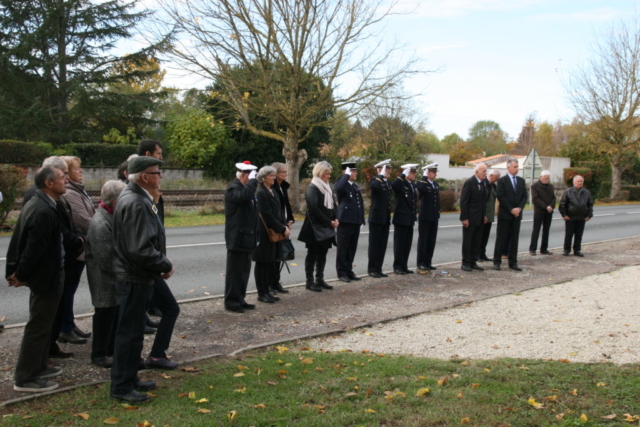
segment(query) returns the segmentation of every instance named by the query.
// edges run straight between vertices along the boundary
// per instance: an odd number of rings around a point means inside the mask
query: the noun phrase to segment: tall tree
[[[528,154],[534,146],[534,136],[536,131],[537,125],[537,120],[535,114],[531,113],[526,117],[525,122],[521,130],[517,140],[517,147],[515,151],[521,154]]]
[[[469,141],[475,148],[486,156],[490,156],[502,153],[506,150],[507,135],[501,128],[497,122],[489,120],[481,120],[472,125],[469,131]]]
[[[640,16],[636,15],[628,20],[613,24],[595,40],[589,61],[571,71],[565,81],[568,100],[580,119],[588,125],[584,128],[596,143],[595,148],[611,163],[611,198],[615,198],[620,194],[623,172],[631,166],[640,149]]]
[[[238,115],[244,127],[253,133],[280,141],[288,167],[293,193],[292,201],[295,208],[299,208],[299,172],[308,155],[298,144],[310,137],[315,127],[330,127],[335,123],[353,116],[386,95],[389,89],[400,85],[406,76],[425,71],[417,66],[416,56],[404,61],[397,45],[385,46],[385,39],[378,36],[381,24],[391,12],[391,6],[383,0],[159,0],[169,20],[169,25],[177,30],[171,51],[174,58],[188,70],[223,84],[225,96]],[[260,128],[252,119],[257,115],[271,121],[271,131]],[[320,113],[340,108],[348,114],[319,117]],[[239,74],[234,72],[238,66],[249,71],[248,77],[238,81]]]

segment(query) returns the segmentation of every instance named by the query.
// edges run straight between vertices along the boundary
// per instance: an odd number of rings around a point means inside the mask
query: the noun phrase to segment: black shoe
[[[517,271],[522,271],[522,268],[519,267],[518,264],[514,264],[509,266],[509,269]]]
[[[250,304],[245,302],[242,305],[241,303],[241,308],[245,309],[246,310],[254,310],[256,306],[254,304]]]
[[[61,350],[59,346],[56,343],[55,346],[49,353],[49,358],[57,358],[62,359],[75,357],[73,352],[65,352]]]
[[[323,289],[332,290],[333,288],[333,286],[329,285],[323,280],[322,279],[318,281],[317,280],[316,284]]]
[[[529,252],[531,256],[536,256],[536,252],[535,251],[531,251]]]
[[[549,251],[541,251],[540,253],[544,255],[553,255],[553,253]]]
[[[478,264],[474,264],[470,267],[474,270],[480,271],[484,271],[484,268],[480,267]]]
[[[493,264],[492,269],[498,271],[502,270],[501,265],[496,263],[494,263],[494,266]]]
[[[178,363],[170,360],[166,357],[162,358],[154,358],[150,356],[145,360],[145,366],[148,368],[153,369],[174,370],[178,365]]]
[[[574,253],[574,255],[580,257],[584,257],[584,254],[582,252],[578,251]]]
[[[414,274],[414,271],[412,270],[407,269],[403,271],[406,273],[404,274]]]
[[[278,297],[274,295],[269,292],[267,292],[267,296],[268,294],[273,300],[277,302],[278,301],[280,301],[280,297]]]
[[[277,302],[271,297],[271,294],[267,293],[266,294],[260,295],[258,296],[257,300],[261,302],[268,303],[273,303]]]
[[[418,265],[418,269],[423,271],[430,270],[429,266],[427,265],[421,264],[423,265]]]
[[[568,251],[563,251],[563,256],[569,256],[570,254],[570,252]]]
[[[311,291],[318,292],[322,292],[322,288],[318,285],[317,284],[312,282],[313,283],[307,283],[306,285],[306,289]]]
[[[148,326],[145,326],[144,333],[146,335],[151,335],[156,333],[156,329],[152,328]]]
[[[0,332],[3,332],[5,327],[4,324],[0,324]]]
[[[339,276],[339,280],[344,282],[349,283],[351,282],[351,279],[347,276]]]
[[[394,269],[394,273],[398,275],[404,275],[406,274],[404,270],[396,269]]]
[[[431,265],[427,268],[430,270],[436,270],[437,268],[432,265]]]
[[[370,277],[379,278],[383,277],[380,273],[376,272],[369,272],[369,275]]]
[[[148,313],[149,315],[157,317],[161,317],[163,316],[162,312],[156,307],[154,307],[150,309],[149,308]]]
[[[93,358],[92,356],[91,360],[91,364],[104,368],[111,368],[112,366],[112,360],[106,356],[102,356],[102,357]]]
[[[279,293],[289,293],[289,290],[282,287],[283,286],[279,283],[278,283],[274,285],[273,284],[272,288]]]
[[[149,317],[147,317],[146,326],[152,328],[157,329],[159,326],[160,322],[154,321]]]
[[[62,343],[66,343],[78,345],[82,345],[87,343],[87,339],[86,338],[82,338],[78,336],[72,331],[73,332],[63,333],[59,334],[58,342]]]
[[[379,273],[381,277],[385,278],[388,277],[388,274],[386,274],[382,272]]]
[[[119,400],[124,402],[133,403],[139,403],[152,400],[150,396],[146,394],[134,390],[124,395],[116,395],[112,394],[109,396],[113,399]]]
[[[246,312],[245,311],[243,307],[239,306],[225,306],[225,310],[233,312],[242,313]]]
[[[141,391],[143,392],[152,390],[156,388],[156,383],[153,381],[144,381],[140,380],[137,384],[134,385],[134,387],[137,391]]]
[[[462,264],[461,269],[465,271],[470,272],[472,271],[472,268],[470,266]]]
[[[491,262],[494,260],[490,258],[489,258],[485,255],[481,255],[480,257],[480,261],[487,262]]]
[[[78,336],[81,338],[90,338],[92,334],[91,332],[85,332],[81,330],[76,326],[74,326],[73,332]]]
[[[348,275],[348,278],[353,281],[359,281],[363,279],[359,277],[352,273]]]

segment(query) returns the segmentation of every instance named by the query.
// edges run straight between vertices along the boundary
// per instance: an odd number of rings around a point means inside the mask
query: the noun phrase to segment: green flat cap
[[[148,168],[152,166],[161,166],[163,163],[163,161],[152,157],[144,156],[139,156],[132,159],[128,162],[127,170],[129,174],[133,174],[145,171]]]

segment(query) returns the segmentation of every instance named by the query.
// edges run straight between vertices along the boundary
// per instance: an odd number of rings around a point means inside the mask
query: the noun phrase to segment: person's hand
[[[386,169],[387,171],[386,165],[384,165],[381,171],[381,174],[383,177],[386,176]]]
[[[407,168],[403,170],[403,175],[404,173],[405,177],[409,175],[411,171],[411,168]]]
[[[547,209],[548,213],[552,213],[553,212],[553,208],[550,206],[548,206]]]
[[[289,221],[287,225],[290,229],[291,229],[294,222],[295,221]]]
[[[469,226],[469,220],[465,220],[461,221],[464,228],[468,228]]]
[[[484,219],[484,224],[487,224],[489,222],[488,217],[485,216]]]
[[[591,218],[590,217],[586,217],[585,220],[585,221],[589,221]]]
[[[514,208],[510,211],[512,215],[517,218],[520,214],[521,213],[521,209],[519,208]]]
[[[345,175],[349,175],[350,177],[351,173],[351,169],[348,167],[346,167],[345,171]]]
[[[331,221],[331,225],[333,228],[337,228],[339,226],[339,222],[336,218],[336,220]]]
[[[566,220],[570,220],[570,217],[568,216],[564,216],[563,219]]]
[[[9,284],[9,286],[14,287],[21,287],[26,285],[26,282],[21,282],[16,276],[14,272],[13,274],[6,278]]]
[[[285,227],[285,231],[284,232],[285,238],[289,238],[291,230],[287,227]]]
[[[255,179],[257,175],[257,174],[256,170],[252,170],[250,174],[249,173],[249,177],[250,181],[251,179]]]
[[[175,272],[175,267],[172,267],[171,271],[170,271],[166,273],[162,273],[161,276],[163,279],[167,280],[172,277],[172,276]]]

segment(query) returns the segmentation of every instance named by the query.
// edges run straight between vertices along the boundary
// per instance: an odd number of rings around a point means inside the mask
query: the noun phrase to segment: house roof
[[[507,157],[514,158],[519,160],[524,158],[527,156],[523,155],[517,155],[501,154],[500,154],[492,156],[475,159],[471,160],[467,162],[465,162],[469,165],[475,165],[479,163],[500,159],[502,157]]]

